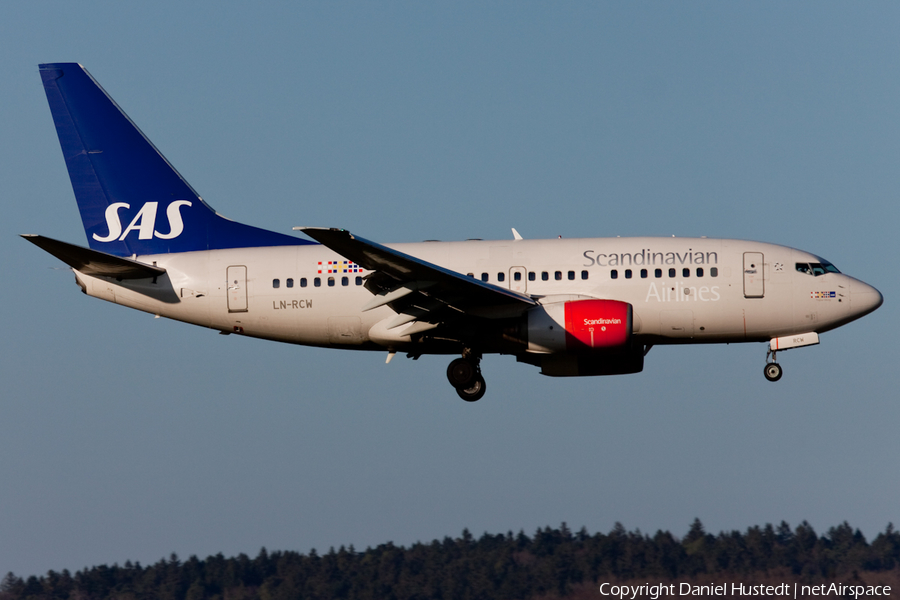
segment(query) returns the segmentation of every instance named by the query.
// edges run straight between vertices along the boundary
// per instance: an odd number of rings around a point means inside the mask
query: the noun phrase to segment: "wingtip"
[[[294,226],[291,230],[298,231],[332,231],[341,232],[346,231],[345,229],[332,227],[324,227],[302,226]]]

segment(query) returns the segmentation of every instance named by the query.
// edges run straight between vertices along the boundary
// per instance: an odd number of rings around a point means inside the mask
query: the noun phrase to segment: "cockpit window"
[[[828,262],[823,262],[819,263],[796,263],[796,271],[815,276],[819,276],[828,273],[840,273],[840,271],[832,264]]]

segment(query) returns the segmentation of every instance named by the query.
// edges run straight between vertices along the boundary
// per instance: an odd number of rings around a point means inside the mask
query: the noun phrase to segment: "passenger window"
[[[321,285],[321,280],[319,277],[315,277],[317,278],[314,278],[314,286],[316,287],[320,287]]]
[[[549,279],[549,273],[545,271],[543,273],[542,271],[541,277],[542,281],[548,281]]]
[[[575,280],[575,272],[573,271],[568,271],[568,280]]]
[[[304,287],[303,288],[307,287],[307,279],[305,278],[301,278],[300,281],[300,287]]]
[[[717,267],[711,267],[710,270],[710,276],[713,277],[717,277],[718,275],[718,271]]]
[[[676,269],[674,268],[670,268],[668,274],[670,278],[672,278],[676,277]]]
[[[291,288],[292,288],[294,284],[294,280],[292,278],[288,278],[286,281],[286,287]]]
[[[627,279],[631,279],[632,277],[632,270],[630,269],[626,269],[625,272],[625,278]]]
[[[348,286],[349,284],[349,278],[345,276],[343,278],[342,276],[341,282],[342,286]]]
[[[647,278],[648,276],[648,270],[646,269],[641,269],[640,276],[641,274],[641,278]]]
[[[703,277],[704,275],[704,269],[699,267],[696,269],[696,273],[697,277]]]
[[[610,275],[611,279],[616,279],[618,278],[618,274],[617,270],[613,269],[612,271],[611,269]]]
[[[359,276],[358,275],[355,279],[355,283],[358,287],[359,286],[363,285],[363,277]]]
[[[487,273],[482,273],[481,276],[481,280],[484,282],[488,282],[489,278]]]
[[[683,268],[683,277],[685,278],[689,278],[690,276],[690,269],[688,268]]]
[[[513,277],[515,281],[521,281],[522,277],[522,276],[521,272],[516,271],[513,275],[515,276]]]
[[[334,287],[335,283],[335,278],[333,277],[328,277],[327,280],[327,285],[330,287]]]
[[[498,282],[503,282],[505,279],[505,274],[502,272],[498,272],[497,277]]]
[[[272,286],[277,289],[278,288],[280,287],[280,280],[278,279],[273,279]]]
[[[535,272],[528,272],[528,280],[531,281],[535,281],[536,277],[536,276]]]
[[[474,278],[474,273],[467,273],[467,276],[473,278]]]
[[[560,271],[555,271],[555,272],[554,276],[555,280],[560,281],[562,280],[562,272]]]
[[[581,279],[583,280],[587,280],[589,277],[589,273],[587,270],[583,270],[581,273]]]
[[[662,269],[656,268],[654,274],[656,278],[660,278],[663,276],[662,273]]]

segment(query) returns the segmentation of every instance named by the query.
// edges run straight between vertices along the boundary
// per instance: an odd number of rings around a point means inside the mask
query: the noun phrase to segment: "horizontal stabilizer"
[[[96,276],[112,277],[120,279],[133,279],[152,278],[165,274],[166,269],[124,258],[34,234],[24,234],[22,237],[61,260],[74,269],[87,275]]]

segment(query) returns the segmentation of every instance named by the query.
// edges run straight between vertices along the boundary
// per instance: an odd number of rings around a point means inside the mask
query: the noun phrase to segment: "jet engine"
[[[527,313],[527,354],[518,356],[519,360],[540,366],[542,374],[552,376],[584,376],[622,374],[640,372],[643,368],[644,346],[632,343],[633,313],[632,304],[614,300],[583,299],[542,304]]]
[[[625,349],[630,345],[633,325],[632,304],[615,300],[586,299],[543,304],[527,312],[527,352],[542,353],[575,352],[597,350]]]

